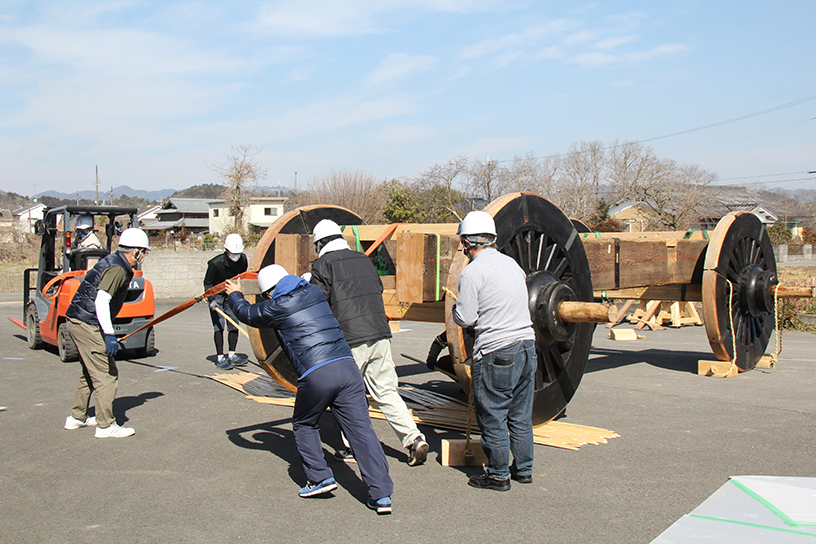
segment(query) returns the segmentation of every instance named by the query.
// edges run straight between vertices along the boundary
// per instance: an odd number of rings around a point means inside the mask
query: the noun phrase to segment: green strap
[[[435,297],[435,301],[440,301],[440,272],[441,250],[441,238],[440,234],[435,234],[437,240],[436,255],[436,280]]]
[[[362,248],[359,233],[356,225],[352,225],[352,229],[356,239],[356,247],[358,252],[362,252]]]

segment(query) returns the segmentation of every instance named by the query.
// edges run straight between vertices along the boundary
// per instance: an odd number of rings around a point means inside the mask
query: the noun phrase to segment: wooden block
[[[609,338],[613,340],[630,341],[637,340],[638,336],[635,330],[631,329],[614,329],[609,331]]]
[[[754,368],[767,369],[775,369],[775,364],[774,357],[768,354],[764,354],[756,364]]]
[[[391,332],[394,333],[399,331],[400,329],[400,321],[395,320],[391,320],[387,323],[389,323],[389,327]]]
[[[732,365],[732,363],[727,361],[698,360],[698,375],[721,377],[734,377],[738,375],[739,369],[736,364]]]
[[[479,437],[471,437],[470,444],[473,453],[473,457],[466,457],[465,454],[466,439],[441,439],[441,462],[442,466],[477,466],[486,464],[488,460],[481,446]]]

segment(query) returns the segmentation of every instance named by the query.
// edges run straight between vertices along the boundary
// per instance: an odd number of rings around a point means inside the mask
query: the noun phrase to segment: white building
[[[284,204],[288,197],[252,197],[243,217],[245,231],[253,230],[257,232],[263,232],[279,217],[284,214]],[[209,205],[209,225],[210,233],[222,236],[233,231],[234,219],[229,210],[229,202],[225,200],[210,200]]]
[[[14,218],[22,230],[24,228],[27,232],[34,233],[34,226],[37,220],[42,220],[44,209],[47,207],[43,204],[39,202],[31,206],[17,209],[12,212]]]

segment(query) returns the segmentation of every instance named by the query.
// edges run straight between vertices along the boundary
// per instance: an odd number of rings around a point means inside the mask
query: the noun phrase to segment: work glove
[[[217,303],[215,299],[214,299],[210,301],[209,307],[211,311],[215,311],[217,307]]]
[[[106,334],[105,336],[106,348],[106,352],[108,356],[114,357],[117,353],[119,349],[119,345],[117,339],[115,335],[110,335]]]
[[[312,274],[310,273],[312,272],[305,272],[305,273],[301,275],[302,279],[303,279],[308,282],[310,282]]]

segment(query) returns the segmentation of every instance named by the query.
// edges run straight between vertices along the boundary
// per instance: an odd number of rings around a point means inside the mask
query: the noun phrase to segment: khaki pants
[[[411,446],[415,439],[421,434],[406,405],[398,391],[398,379],[391,353],[391,346],[390,339],[386,338],[377,341],[373,341],[355,345],[351,348],[352,354],[362,374],[367,389],[372,398],[379,407],[401,441],[403,446],[407,448]]]
[[[79,351],[82,370],[71,413],[72,417],[82,421],[86,419],[92,391],[96,396],[96,420],[98,428],[106,428],[115,422],[113,414],[113,402],[116,395],[118,384],[118,371],[114,359],[106,354],[106,346],[103,333],[99,327],[69,318],[68,323],[68,330]]]

